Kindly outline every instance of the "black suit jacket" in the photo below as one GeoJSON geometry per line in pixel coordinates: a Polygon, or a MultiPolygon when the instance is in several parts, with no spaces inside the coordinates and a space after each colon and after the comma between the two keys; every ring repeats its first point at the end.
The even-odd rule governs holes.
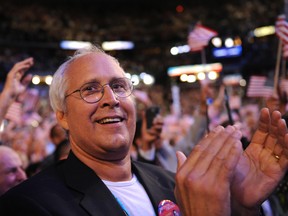
{"type": "MultiPolygon", "coordinates": [[[[95,173],[78,159],[72,152],[66,160],[65,160],[37,174],[9,191],[0,198],[0,215],[3,216],[27,216],[53,216],[84,216],[88,215],[107,216],[125,216],[124,212],[110,191],[95,173]]],[[[159,167],[148,164],[137,162],[133,162],[132,169],[135,174],[144,187],[151,201],[157,216],[158,206],[160,201],[168,199],[176,203],[173,191],[175,186],[174,181],[174,174],[164,170],[159,167]]]]}

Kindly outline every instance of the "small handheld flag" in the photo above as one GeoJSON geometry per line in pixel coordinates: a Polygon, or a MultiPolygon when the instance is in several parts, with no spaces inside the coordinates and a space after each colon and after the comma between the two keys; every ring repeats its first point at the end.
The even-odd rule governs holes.
{"type": "Polygon", "coordinates": [[[211,38],[216,36],[218,33],[215,31],[207,27],[200,24],[196,24],[193,30],[189,33],[188,40],[188,44],[190,48],[191,51],[194,52],[200,51],[205,48],[208,44],[211,38]]]}

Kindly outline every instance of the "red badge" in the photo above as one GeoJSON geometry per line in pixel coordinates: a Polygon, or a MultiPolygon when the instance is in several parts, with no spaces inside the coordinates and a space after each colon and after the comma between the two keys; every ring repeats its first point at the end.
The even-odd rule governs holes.
{"type": "Polygon", "coordinates": [[[164,200],[160,202],[158,206],[158,216],[181,216],[181,214],[179,208],[176,204],[169,200],[164,200]]]}

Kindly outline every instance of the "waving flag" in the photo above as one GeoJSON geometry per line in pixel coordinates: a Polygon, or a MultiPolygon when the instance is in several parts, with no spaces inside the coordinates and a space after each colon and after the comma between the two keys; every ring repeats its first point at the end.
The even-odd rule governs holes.
{"type": "Polygon", "coordinates": [[[266,98],[272,95],[274,90],[273,84],[273,80],[268,78],[269,77],[261,76],[251,76],[249,82],[248,88],[246,93],[247,97],[264,97],[266,98]]]}
{"type": "Polygon", "coordinates": [[[188,44],[192,52],[200,51],[206,46],[207,46],[211,38],[217,35],[218,33],[215,31],[211,29],[200,24],[196,24],[196,25],[193,30],[189,33],[188,40],[188,44]]]}
{"type": "Polygon", "coordinates": [[[7,119],[16,123],[17,124],[21,124],[22,122],[22,104],[18,102],[13,102],[8,109],[8,110],[5,116],[5,119],[7,119]]]}
{"type": "Polygon", "coordinates": [[[286,20],[286,16],[284,15],[279,15],[276,22],[276,35],[279,37],[283,44],[282,50],[282,54],[284,58],[288,58],[288,22],[286,20]]]}

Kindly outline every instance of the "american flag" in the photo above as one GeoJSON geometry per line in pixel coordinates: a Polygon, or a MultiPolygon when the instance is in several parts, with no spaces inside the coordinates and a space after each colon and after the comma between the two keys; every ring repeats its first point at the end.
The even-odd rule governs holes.
{"type": "Polygon", "coordinates": [[[262,76],[251,76],[249,82],[246,95],[248,96],[246,97],[264,97],[266,98],[272,95],[274,90],[273,85],[274,85],[273,80],[274,79],[269,79],[268,77],[262,76]]]}
{"type": "Polygon", "coordinates": [[[282,50],[282,54],[284,58],[288,58],[288,22],[286,20],[286,16],[284,15],[280,15],[277,17],[276,26],[276,35],[279,37],[283,44],[282,50]]]}
{"type": "Polygon", "coordinates": [[[216,36],[218,33],[215,31],[207,27],[200,24],[196,24],[193,30],[189,33],[188,40],[188,44],[192,52],[200,51],[206,46],[207,46],[211,38],[216,36]]]}
{"type": "Polygon", "coordinates": [[[8,109],[8,110],[5,116],[5,119],[7,119],[16,123],[17,124],[21,124],[22,122],[22,103],[17,102],[13,102],[8,109]]]}

